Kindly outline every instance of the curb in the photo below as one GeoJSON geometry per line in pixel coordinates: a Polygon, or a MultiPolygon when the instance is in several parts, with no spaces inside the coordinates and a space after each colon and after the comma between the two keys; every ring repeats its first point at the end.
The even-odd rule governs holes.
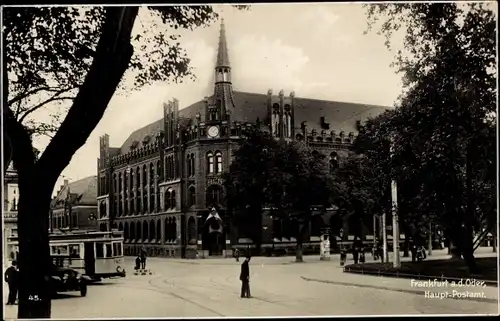
{"type": "MultiPolygon", "coordinates": [[[[347,273],[368,275],[379,276],[391,277],[395,278],[414,279],[420,280],[424,279],[429,280],[439,279],[441,281],[456,282],[462,280],[466,278],[461,278],[441,276],[430,276],[418,274],[414,274],[394,272],[386,272],[382,270],[366,270],[362,268],[355,268],[344,266],[343,272],[347,273]]],[[[496,281],[477,279],[470,277],[472,279],[482,282],[487,286],[494,287],[498,287],[498,282],[496,281]]]]}
{"type": "MultiPolygon", "coordinates": [[[[325,280],[310,278],[302,276],[300,277],[306,281],[337,285],[346,286],[365,288],[370,288],[389,291],[412,294],[425,295],[426,291],[420,290],[404,289],[392,287],[381,286],[353,283],[337,281],[325,280]]],[[[490,298],[479,298],[469,297],[464,300],[481,302],[498,304],[498,300],[490,298]]],[[[451,297],[447,297],[448,299],[459,300],[463,300],[465,298],[451,297]]]]}

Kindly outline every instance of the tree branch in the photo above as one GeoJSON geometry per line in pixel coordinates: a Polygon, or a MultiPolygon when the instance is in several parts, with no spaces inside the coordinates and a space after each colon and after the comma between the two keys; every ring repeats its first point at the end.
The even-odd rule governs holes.
{"type": "Polygon", "coordinates": [[[62,91],[61,91],[51,97],[40,103],[34,106],[27,108],[23,115],[20,117],[19,122],[23,122],[25,118],[29,115],[42,107],[51,102],[66,100],[71,100],[75,98],[75,97],[66,96],[58,97],[58,95],[70,90],[74,89],[76,88],[73,88],[62,91]]]}
{"type": "Polygon", "coordinates": [[[138,11],[138,7],[107,7],[105,13],[105,18],[101,35],[95,53],[94,59],[87,75],[68,113],[59,130],[49,144],[40,158],[37,170],[44,174],[47,184],[54,185],[59,175],[69,163],[74,154],[86,141],[103,116],[107,106],[112,97],[128,66],[133,53],[133,48],[131,44],[131,33],[138,11]]]}
{"type": "MultiPolygon", "coordinates": [[[[31,95],[35,94],[41,91],[57,92],[62,91],[58,88],[56,87],[44,86],[46,87],[41,87],[28,91],[13,98],[7,101],[7,105],[10,106],[17,102],[19,102],[24,99],[31,95]]],[[[6,101],[8,97],[9,96],[5,96],[6,101]]],[[[72,88],[70,89],[75,89],[73,88],[72,88]]]]}

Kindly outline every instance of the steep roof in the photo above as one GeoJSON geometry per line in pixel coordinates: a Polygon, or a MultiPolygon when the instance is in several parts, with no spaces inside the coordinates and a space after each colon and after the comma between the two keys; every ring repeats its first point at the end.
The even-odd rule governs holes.
{"type": "MultiPolygon", "coordinates": [[[[345,133],[356,132],[356,121],[364,121],[370,118],[375,117],[388,109],[388,107],[373,105],[355,103],[320,100],[317,99],[294,97],[294,104],[295,128],[299,129],[303,121],[307,122],[308,130],[315,129],[321,131],[321,117],[324,117],[325,122],[330,124],[330,130],[334,130],[338,132],[344,131],[345,133]]],[[[258,119],[262,122],[268,119],[267,100],[267,94],[262,94],[234,91],[234,99],[236,107],[229,110],[231,114],[231,121],[248,122],[254,123],[258,119]]],[[[141,147],[143,138],[147,135],[153,136],[163,130],[163,118],[133,132],[121,147],[121,153],[123,154],[128,152],[133,141],[137,141],[141,147]]],[[[205,119],[205,104],[203,100],[195,103],[179,111],[179,116],[183,118],[195,119],[197,113],[201,114],[201,119],[205,119]]]]}
{"type": "Polygon", "coordinates": [[[59,203],[58,207],[62,206],[61,202],[65,202],[63,201],[67,198],[68,187],[70,192],[70,200],[73,202],[78,202],[79,204],[90,205],[97,205],[97,176],[90,176],[70,183],[64,186],[58,193],[52,202],[59,203]]]}

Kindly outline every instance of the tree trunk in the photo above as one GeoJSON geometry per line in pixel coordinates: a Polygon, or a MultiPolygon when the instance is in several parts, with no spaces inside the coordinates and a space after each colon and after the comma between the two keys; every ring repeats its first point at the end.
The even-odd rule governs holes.
{"type": "Polygon", "coordinates": [[[20,171],[19,180],[19,191],[20,197],[19,201],[18,228],[19,250],[19,270],[20,276],[19,295],[18,318],[50,318],[51,312],[51,300],[49,288],[50,269],[51,263],[50,258],[48,232],[48,213],[50,208],[50,204],[52,188],[46,184],[40,183],[40,178],[34,177],[26,177],[26,173],[20,171]]]}
{"type": "Polygon", "coordinates": [[[405,238],[404,242],[403,253],[403,257],[409,257],[409,245],[410,247],[409,237],[410,233],[408,233],[408,229],[405,223],[403,226],[405,238]]]}
{"type": "Polygon", "coordinates": [[[470,274],[476,274],[480,273],[480,269],[475,260],[473,252],[473,234],[472,227],[466,226],[462,228],[457,226],[452,229],[451,233],[450,244],[453,243],[454,247],[450,246],[452,258],[463,258],[468,267],[470,274]]]}

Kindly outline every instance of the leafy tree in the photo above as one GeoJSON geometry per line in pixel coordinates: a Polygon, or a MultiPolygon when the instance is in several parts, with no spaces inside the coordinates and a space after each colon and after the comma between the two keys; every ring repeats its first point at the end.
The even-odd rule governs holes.
{"type": "Polygon", "coordinates": [[[302,261],[302,245],[304,237],[312,218],[312,206],[329,206],[330,196],[329,188],[332,184],[328,180],[328,165],[323,158],[313,156],[310,149],[302,143],[289,143],[277,141],[270,135],[257,129],[253,129],[247,133],[240,147],[234,154],[234,159],[225,178],[228,207],[239,212],[246,218],[245,225],[251,224],[255,239],[260,241],[263,207],[269,207],[273,216],[298,222],[298,230],[292,231],[297,240],[297,261],[302,261]]]}
{"type": "MultiPolygon", "coordinates": [[[[393,176],[400,180],[412,178],[417,202],[413,203],[418,212],[433,214],[440,224],[446,227],[446,233],[456,246],[457,254],[463,256],[471,272],[479,271],[473,256],[473,230],[478,221],[476,208],[486,204],[477,204],[475,196],[482,188],[475,190],[474,185],[482,186],[481,182],[493,172],[492,165],[495,156],[490,149],[494,136],[492,130],[496,124],[495,114],[496,102],[496,53],[495,38],[496,30],[495,15],[487,4],[471,3],[415,3],[399,4],[368,5],[369,28],[383,19],[378,32],[386,36],[386,45],[391,48],[392,33],[401,31],[404,35],[403,50],[397,51],[394,65],[403,75],[405,91],[400,98],[393,122],[394,143],[393,176]]],[[[488,213],[487,217],[494,218],[490,204],[488,213]]]]}
{"type": "Polygon", "coordinates": [[[248,128],[243,134],[243,140],[240,146],[233,154],[234,159],[231,164],[228,172],[224,174],[224,183],[226,191],[226,199],[228,211],[232,213],[234,220],[239,229],[246,229],[241,232],[250,234],[259,249],[261,242],[262,210],[265,205],[269,203],[272,194],[268,193],[269,179],[273,177],[276,172],[273,155],[278,150],[278,142],[272,138],[269,134],[261,131],[255,128],[248,128]]]}
{"type": "Polygon", "coordinates": [[[74,154],[85,142],[102,117],[111,98],[119,86],[124,86],[122,79],[127,70],[134,72],[136,88],[151,81],[168,80],[178,81],[193,74],[188,65],[189,60],[180,46],[175,30],[204,26],[216,19],[217,15],[210,6],[172,6],[168,7],[148,7],[144,12],[158,18],[162,23],[153,24],[141,34],[132,35],[132,30],[139,13],[139,7],[100,7],[80,8],[10,7],[3,10],[3,37],[4,41],[3,62],[3,94],[4,142],[8,136],[10,150],[3,154],[5,160],[11,153],[14,166],[18,172],[20,193],[18,219],[20,284],[18,318],[35,318],[50,317],[50,296],[48,284],[50,261],[48,241],[48,216],[52,192],[57,179],[74,154]],[[51,124],[39,123],[32,116],[42,107],[53,107],[56,102],[71,103],[64,118],[64,106],[55,106],[51,124]],[[40,157],[36,157],[32,142],[34,135],[51,135],[52,139],[40,157]]]}
{"type": "Polygon", "coordinates": [[[297,221],[298,231],[292,231],[296,233],[297,244],[296,251],[296,262],[303,262],[303,244],[306,233],[312,221],[313,213],[313,207],[326,208],[330,207],[332,192],[331,188],[333,185],[329,165],[324,156],[320,155],[315,155],[309,147],[302,142],[295,142],[287,143],[283,142],[281,146],[282,150],[281,157],[277,160],[284,163],[277,167],[283,171],[281,178],[281,183],[283,187],[282,202],[274,205],[284,207],[284,213],[289,219],[297,221]]]}

